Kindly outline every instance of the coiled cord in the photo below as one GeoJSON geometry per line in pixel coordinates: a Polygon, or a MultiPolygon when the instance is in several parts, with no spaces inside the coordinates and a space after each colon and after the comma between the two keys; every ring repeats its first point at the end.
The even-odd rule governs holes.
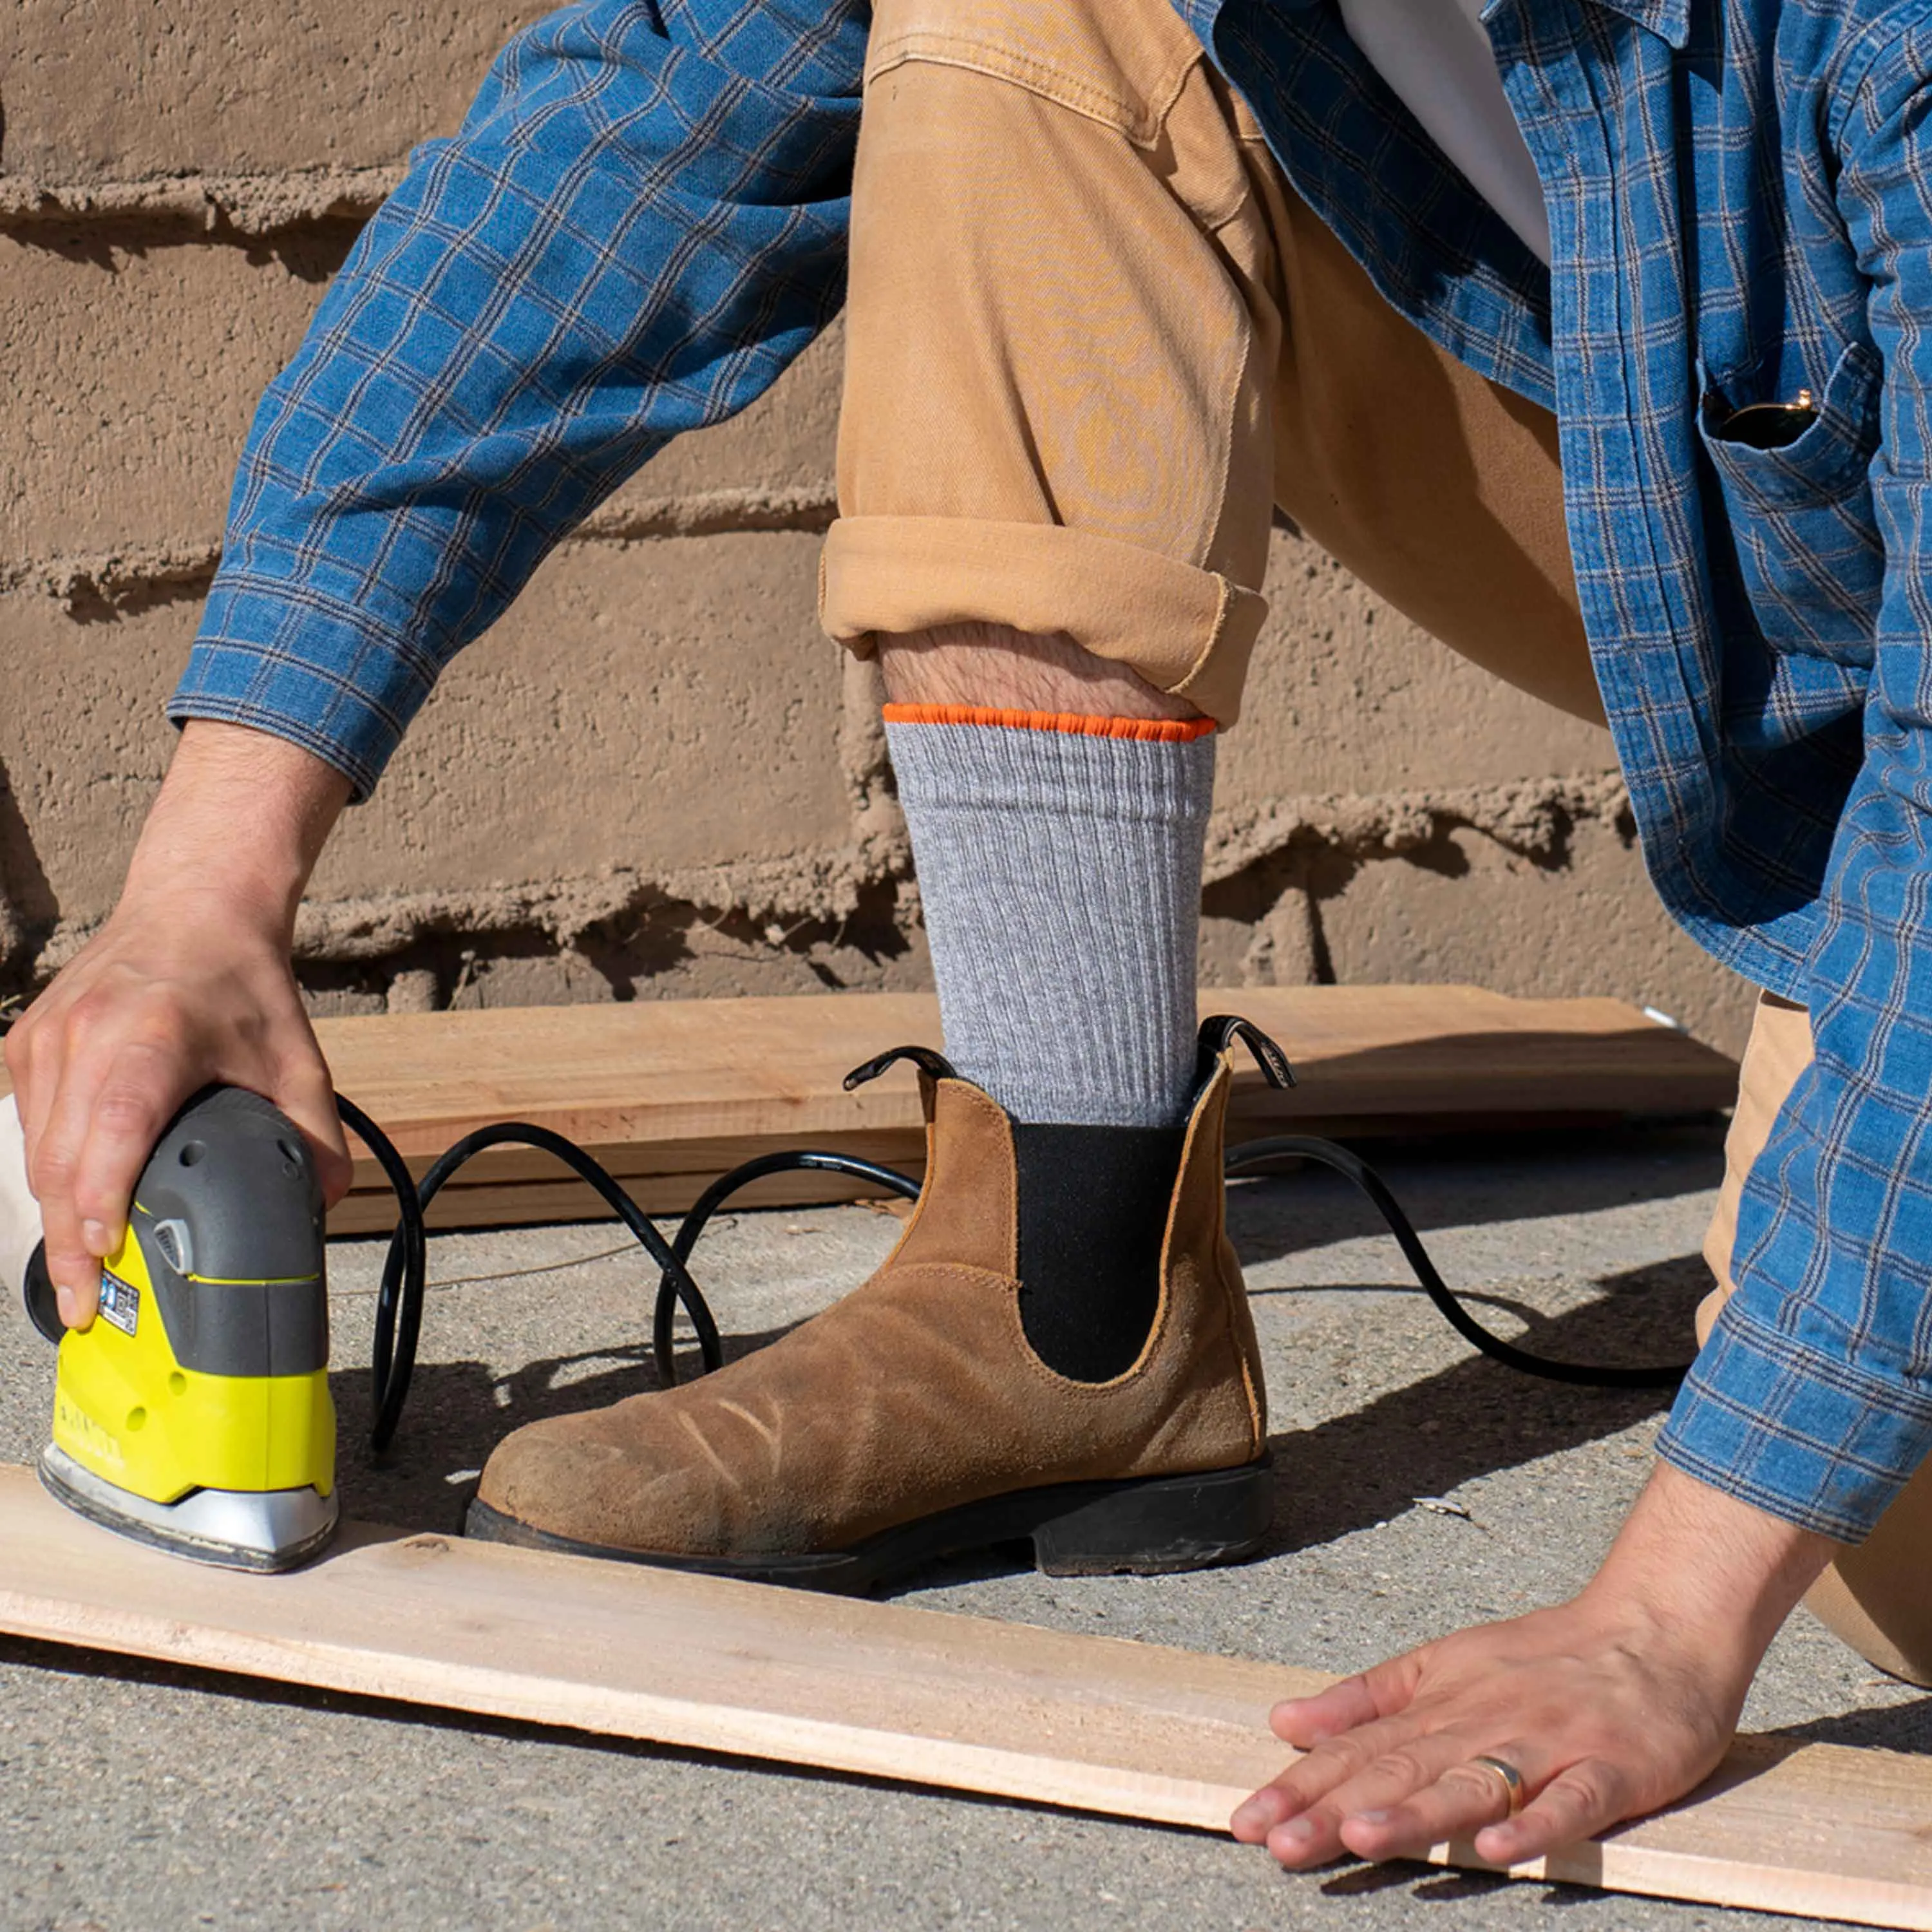
{"type": "MultiPolygon", "coordinates": [[[[1232,1179],[1270,1162],[1294,1156],[1325,1166],[1351,1182],[1380,1212],[1424,1292],[1454,1330],[1481,1353],[1516,1372],[1568,1384],[1611,1388],[1674,1390],[1688,1372],[1690,1363],[1624,1368],[1573,1364],[1533,1354],[1495,1334],[1478,1322],[1442,1278],[1411,1221],[1387,1184],[1370,1166],[1341,1144],[1316,1136],[1280,1136],[1249,1141],[1226,1151],[1223,1174],[1232,1179]]],[[[732,1193],[770,1173],[805,1168],[837,1173],[884,1186],[906,1199],[917,1199],[921,1184],[895,1170],[832,1153],[800,1150],[763,1156],[730,1172],[711,1185],[688,1212],[671,1245],[680,1261],[688,1260],[706,1222],[732,1193]]],[[[667,1375],[678,1290],[668,1272],[660,1280],[655,1309],[654,1331],[659,1371],[669,1384],[675,1375],[667,1375]]]]}
{"type": "Polygon", "coordinates": [[[454,1142],[416,1184],[392,1142],[362,1110],[338,1095],[340,1116],[374,1154],[396,1196],[400,1216],[392,1237],[377,1299],[372,1348],[371,1447],[379,1452],[388,1448],[400,1420],[413,1373],[420,1334],[426,1280],[425,1213],[439,1192],[467,1161],[489,1148],[508,1144],[529,1146],[550,1154],[590,1185],[659,1266],[657,1360],[660,1374],[668,1383],[676,1378],[670,1342],[676,1306],[682,1305],[695,1332],[705,1372],[722,1364],[722,1341],[714,1316],[684,1262],[696,1232],[680,1252],[665,1238],[619,1181],[591,1155],[562,1136],[533,1124],[511,1121],[478,1130],[454,1142]]]}
{"type": "MultiPolygon", "coordinates": [[[[359,1108],[337,1096],[340,1117],[374,1153],[395,1193],[399,1210],[378,1295],[372,1352],[372,1448],[383,1450],[393,1438],[406,1400],[419,1342],[426,1276],[425,1213],[437,1193],[466,1162],[488,1148],[523,1144],[550,1154],[587,1183],[630,1231],[662,1271],[653,1306],[652,1352],[661,1384],[670,1388],[680,1379],[674,1346],[676,1310],[682,1306],[695,1334],[704,1373],[720,1366],[723,1352],[717,1323],[687,1264],[704,1228],[728,1201],[742,1189],[775,1174],[805,1170],[841,1175],[916,1201],[922,1190],[918,1180],[881,1165],[830,1151],[796,1149],[756,1157],[712,1181],[682,1217],[669,1241],[620,1182],[588,1153],[563,1136],[532,1123],[508,1122],[482,1129],[457,1141],[416,1184],[391,1141],[359,1108]]],[[[1292,1157],[1323,1164],[1352,1183],[1380,1212],[1423,1291],[1456,1333],[1484,1354],[1517,1372],[1567,1384],[1621,1389],[1674,1390],[1690,1364],[1604,1368],[1559,1360],[1528,1352],[1483,1327],[1442,1279],[1414,1227],[1385,1182],[1366,1162],[1339,1143],[1312,1136],[1278,1136],[1247,1142],[1227,1151],[1223,1172],[1232,1178],[1269,1162],[1292,1157]]]]}
{"type": "MultiPolygon", "coordinates": [[[[870,1183],[908,1200],[917,1200],[922,1184],[902,1173],[854,1156],[814,1150],[792,1150],[758,1156],[712,1182],[685,1215],[670,1244],[670,1253],[681,1271],[706,1225],[730,1196],[752,1183],[776,1173],[805,1170],[832,1173],[870,1183]]],[[[678,1380],[674,1348],[675,1312],[681,1300],[689,1309],[674,1274],[668,1268],[661,1276],[654,1305],[652,1349],[660,1378],[667,1388],[678,1380]]],[[[717,1365],[706,1356],[705,1372],[717,1365]]]]}
{"type": "Polygon", "coordinates": [[[1293,1156],[1324,1165],[1351,1182],[1380,1212],[1424,1292],[1454,1330],[1484,1355],[1520,1372],[1561,1383],[1608,1388],[1675,1390],[1687,1375],[1691,1364],[1629,1367],[1601,1367],[1569,1363],[1533,1354],[1493,1334],[1477,1321],[1440,1276],[1410,1220],[1381,1176],[1350,1150],[1332,1141],[1315,1136],[1279,1136],[1247,1142],[1228,1151],[1223,1172],[1231,1178],[1268,1162],[1293,1156]]]}

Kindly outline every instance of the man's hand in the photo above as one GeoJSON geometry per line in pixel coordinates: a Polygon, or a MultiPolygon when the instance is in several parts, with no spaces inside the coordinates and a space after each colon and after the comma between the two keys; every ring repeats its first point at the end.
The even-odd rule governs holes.
{"type": "Polygon", "coordinates": [[[135,1181],[166,1120],[200,1087],[217,1082],[248,1088],[275,1102],[305,1133],[331,1204],[347,1188],[350,1167],[326,1070],[294,981],[289,956],[296,910],[316,857],[348,794],[347,781],[321,760],[282,740],[239,726],[190,723],[141,836],[121,899],[107,923],[7,1034],[3,1046],[24,1130],[28,1176],[44,1221],[48,1267],[68,1325],[86,1327],[98,1306],[100,1262],[121,1240],[135,1181]]]}
{"type": "Polygon", "coordinates": [[[1730,1742],[1752,1676],[1778,1627],[1838,1548],[1660,1465],[1595,1580],[1568,1604],[1451,1635],[1271,1714],[1276,1734],[1308,1754],[1238,1808],[1232,1824],[1237,1838],[1265,1845],[1283,1866],[1304,1869],[1347,1853],[1376,1860],[1421,1853],[1446,1840],[1473,1838],[1479,1856],[1499,1866],[1522,1862],[1674,1801],[1713,1770],[1730,1742]],[[1522,1774],[1527,1807],[1510,1820],[1504,1781],[1471,1760],[1484,1754],[1502,1760],[1522,1774]]]}

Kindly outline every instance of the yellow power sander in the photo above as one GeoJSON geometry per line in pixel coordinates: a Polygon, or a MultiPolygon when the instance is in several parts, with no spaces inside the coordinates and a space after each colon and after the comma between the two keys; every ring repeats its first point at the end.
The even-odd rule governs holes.
{"type": "Polygon", "coordinates": [[[59,1346],[52,1440],[39,1462],[46,1487],[81,1514],[142,1541],[227,1566],[272,1571],[301,1563],[326,1543],[335,1527],[335,1415],[328,1383],[328,1324],[322,1202],[312,1160],[300,1132],[270,1102],[240,1088],[218,1088],[199,1096],[170,1124],[140,1176],[125,1234],[103,1264],[98,1317],[83,1331],[62,1328],[41,1245],[28,1260],[23,1294],[33,1324],[59,1346]]]}
{"type": "MultiPolygon", "coordinates": [[[[140,1178],[126,1233],[103,1267],[98,1317],[83,1331],[62,1324],[38,1234],[12,1101],[0,1102],[0,1274],[16,1279],[32,1325],[58,1348],[52,1435],[39,1467],[46,1487],[83,1516],[141,1541],[208,1562],[255,1572],[287,1570],[321,1550],[337,1525],[336,1420],[327,1378],[329,1348],[324,1215],[319,1182],[303,1135],[272,1103],[245,1090],[218,1086],[196,1094],[169,1124],[140,1178]]],[[[760,1156],[710,1184],[668,1240],[620,1184],[582,1148],[548,1129],[517,1121],[482,1128],[455,1143],[417,1182],[386,1136],[360,1109],[338,1095],[338,1112],[384,1169],[400,1208],[375,1308],[370,1443],[380,1452],[398,1426],[414,1364],[425,1280],[424,1212],[455,1170],[484,1148],[512,1143],[549,1153],[591,1186],[658,1267],[652,1343],[660,1383],[676,1382],[676,1313],[686,1311],[706,1372],[723,1358],[718,1329],[686,1264],[706,1222],[742,1186],[782,1171],[824,1171],[912,1199],[920,1183],[875,1163],[832,1152],[802,1149],[760,1156]]],[[[1229,1150],[1230,1176],[1293,1159],[1324,1164],[1354,1184],[1383,1214],[1426,1293],[1466,1340],[1505,1365],[1550,1379],[1611,1388],[1673,1388],[1688,1366],[1602,1368],[1554,1361],[1521,1350],[1478,1324],[1441,1280],[1411,1225],[1382,1179],[1348,1150],[1314,1137],[1284,1135],[1229,1150]]],[[[1248,1040],[1271,1084],[1293,1081],[1280,1050],[1244,1022],[1220,1017],[1202,1027],[1203,1068],[1237,1036],[1248,1040]]],[[[854,1072],[850,1089],[909,1055],[950,1073],[943,1059],[921,1048],[896,1048],[854,1072]]]]}
{"type": "MultiPolygon", "coordinates": [[[[88,1520],[142,1542],[222,1567],[268,1573],[296,1567],[324,1547],[337,1526],[336,1419],[328,1383],[329,1334],[323,1202],[312,1158],[301,1131],[266,1099],[235,1087],[210,1087],[194,1097],[168,1124],[141,1173],[122,1240],[103,1263],[98,1317],[83,1330],[62,1324],[25,1169],[23,1141],[11,1100],[0,1100],[0,1273],[16,1281],[28,1321],[58,1351],[52,1435],[38,1470],[51,1493],[88,1520]]],[[[413,1368],[424,1287],[424,1210],[456,1169],[484,1148],[513,1142],[549,1151],[592,1186],[634,1234],[660,1268],[655,1351],[661,1380],[676,1382],[675,1311],[687,1311],[706,1371],[722,1360],[719,1332],[684,1260],[716,1203],[760,1174],[786,1167],[823,1167],[916,1192],[916,1184],[863,1162],[811,1153],[768,1156],[717,1184],[670,1242],[596,1160],[563,1137],[528,1124],[508,1122],[466,1136],[416,1181],[386,1136],[359,1109],[338,1095],[338,1111],[382,1166],[400,1209],[376,1300],[370,1445],[385,1449],[398,1424],[413,1368]]]]}

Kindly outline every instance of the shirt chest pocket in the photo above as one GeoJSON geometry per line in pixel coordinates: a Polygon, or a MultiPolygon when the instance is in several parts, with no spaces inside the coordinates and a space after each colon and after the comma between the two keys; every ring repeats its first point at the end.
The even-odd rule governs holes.
{"type": "Polygon", "coordinates": [[[1881,359],[1869,345],[1854,340],[1841,354],[1822,392],[1803,404],[1732,407],[1718,388],[1707,388],[1700,415],[1700,431],[1724,500],[1743,588],[1766,641],[1774,648],[1868,663],[1882,589],[1883,553],[1876,526],[1868,470],[1879,442],[1881,359]]]}

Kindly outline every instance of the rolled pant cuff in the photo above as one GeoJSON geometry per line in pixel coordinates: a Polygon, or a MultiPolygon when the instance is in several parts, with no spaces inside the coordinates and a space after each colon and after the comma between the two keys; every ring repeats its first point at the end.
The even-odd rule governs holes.
{"type": "Polygon", "coordinates": [[[992,622],[1032,634],[1065,633],[1095,656],[1124,664],[1157,688],[1190,703],[1222,728],[1235,722],[1250,658],[1268,607],[1264,598],[1220,574],[1126,543],[1061,526],[904,515],[841,518],[830,529],[820,568],[820,620],[830,636],[862,656],[872,653],[875,634],[898,634],[961,622],[992,622]]]}

